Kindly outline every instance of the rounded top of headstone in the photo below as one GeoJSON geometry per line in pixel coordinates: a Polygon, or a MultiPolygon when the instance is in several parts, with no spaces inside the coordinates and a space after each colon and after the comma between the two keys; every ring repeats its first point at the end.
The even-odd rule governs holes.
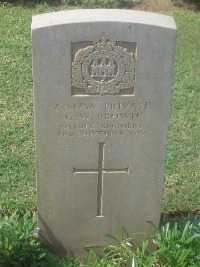
{"type": "Polygon", "coordinates": [[[32,29],[47,27],[64,24],[78,23],[91,22],[99,22],[106,21],[132,23],[136,23],[150,25],[167,28],[176,29],[176,26],[173,18],[169,16],[148,12],[128,10],[116,9],[81,9],[77,10],[72,10],[47,13],[39,15],[33,16],[32,21],[32,29]]]}

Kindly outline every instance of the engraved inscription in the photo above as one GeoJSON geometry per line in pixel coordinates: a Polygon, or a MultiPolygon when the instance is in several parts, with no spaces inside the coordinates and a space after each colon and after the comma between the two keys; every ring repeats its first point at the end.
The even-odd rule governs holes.
{"type": "Polygon", "coordinates": [[[80,102],[82,103],[76,103],[64,104],[58,105],[60,104],[55,104],[54,109],[54,111],[63,110],[74,110],[72,111],[76,110],[85,111],[89,110],[93,110],[95,109],[95,105],[91,103],[84,103],[80,102]]]}
{"type": "Polygon", "coordinates": [[[94,40],[93,44],[86,47],[78,50],[75,55],[72,64],[72,95],[134,95],[135,76],[136,60],[136,51],[129,52],[128,49],[117,45],[115,41],[105,33],[101,33],[103,34],[94,40]]]}
{"type": "Polygon", "coordinates": [[[88,102],[53,104],[54,115],[57,121],[56,126],[57,136],[70,138],[71,137],[111,137],[115,136],[134,137],[142,137],[150,134],[146,126],[143,122],[144,114],[152,112],[152,107],[150,102],[133,102],[129,101],[111,102],[101,102],[99,106],[94,105],[96,104],[88,102]]]}
{"type": "Polygon", "coordinates": [[[144,111],[149,110],[151,109],[150,106],[150,102],[142,102],[138,103],[130,102],[105,102],[105,110],[124,110],[128,111],[131,110],[139,111],[146,110],[144,111]]]}
{"type": "Polygon", "coordinates": [[[97,173],[98,175],[97,197],[97,213],[96,217],[103,217],[103,213],[102,209],[103,205],[103,183],[104,173],[129,173],[129,167],[123,168],[122,169],[118,168],[114,169],[104,168],[104,147],[106,143],[105,143],[101,142],[103,143],[98,143],[99,145],[98,165],[98,168],[96,169],[78,169],[74,167],[73,170],[73,174],[88,173],[97,173]]]}

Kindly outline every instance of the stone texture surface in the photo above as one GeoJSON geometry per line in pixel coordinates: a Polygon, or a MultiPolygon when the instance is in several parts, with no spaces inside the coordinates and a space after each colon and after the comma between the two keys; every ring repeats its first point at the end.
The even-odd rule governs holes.
{"type": "Polygon", "coordinates": [[[103,245],[111,241],[104,238],[104,233],[110,233],[118,237],[121,223],[129,234],[140,231],[145,231],[149,233],[153,230],[145,221],[152,221],[155,225],[159,224],[168,126],[176,32],[175,23],[171,17],[150,13],[122,10],[78,10],[53,13],[34,16],[32,23],[33,61],[36,149],[37,165],[38,222],[42,234],[46,237],[56,253],[63,254],[68,250],[82,254],[84,246],[103,245]]]}

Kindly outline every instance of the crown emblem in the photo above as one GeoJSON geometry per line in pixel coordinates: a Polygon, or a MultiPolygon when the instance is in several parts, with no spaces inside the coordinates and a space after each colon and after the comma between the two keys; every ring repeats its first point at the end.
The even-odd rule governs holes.
{"type": "Polygon", "coordinates": [[[103,50],[110,51],[112,50],[115,44],[115,41],[111,40],[111,38],[109,38],[107,34],[103,32],[101,36],[97,37],[96,39],[93,43],[95,48],[95,50],[99,51],[103,50]]]}
{"type": "Polygon", "coordinates": [[[134,94],[135,74],[136,60],[136,56],[134,52],[129,52],[127,49],[120,46],[117,46],[115,41],[104,32],[94,40],[92,45],[78,50],[75,55],[72,64],[72,95],[78,94],[83,95],[112,95],[123,94],[123,92],[130,94],[134,94]]]}

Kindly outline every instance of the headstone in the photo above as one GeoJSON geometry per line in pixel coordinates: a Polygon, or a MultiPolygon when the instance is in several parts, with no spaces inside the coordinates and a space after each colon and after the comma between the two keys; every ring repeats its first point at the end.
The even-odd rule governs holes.
{"type": "Polygon", "coordinates": [[[65,11],[34,16],[32,23],[35,124],[37,168],[38,212],[38,223],[42,233],[57,253],[62,254],[69,250],[75,253],[83,253],[84,246],[104,245],[111,241],[103,237],[106,232],[118,237],[121,224],[131,236],[134,232],[145,231],[149,233],[153,230],[145,221],[150,221],[157,225],[159,224],[167,137],[175,46],[176,30],[174,20],[167,16],[129,10],[100,10],[81,10],[65,11]]]}

